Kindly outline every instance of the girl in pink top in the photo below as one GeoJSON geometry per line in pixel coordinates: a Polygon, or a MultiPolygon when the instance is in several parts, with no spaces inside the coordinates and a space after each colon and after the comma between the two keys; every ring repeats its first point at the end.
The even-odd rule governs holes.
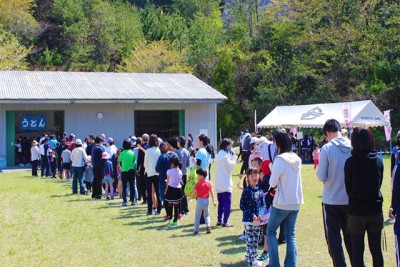
{"type": "Polygon", "coordinates": [[[320,156],[320,151],[319,146],[317,143],[314,147],[314,149],[312,153],[314,164],[314,170],[318,167],[320,156]]]}
{"type": "Polygon", "coordinates": [[[183,198],[182,187],[182,171],[180,170],[181,164],[177,156],[173,156],[170,160],[170,168],[167,172],[167,183],[166,181],[167,186],[165,192],[165,202],[168,203],[166,209],[168,218],[172,218],[172,214],[174,211],[174,216],[171,220],[169,224],[171,226],[178,226],[177,222],[179,211],[179,202],[183,198]]]}

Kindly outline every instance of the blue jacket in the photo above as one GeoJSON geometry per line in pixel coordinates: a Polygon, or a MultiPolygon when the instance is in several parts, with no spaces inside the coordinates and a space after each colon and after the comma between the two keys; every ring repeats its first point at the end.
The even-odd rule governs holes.
{"type": "Polygon", "coordinates": [[[255,216],[264,215],[265,205],[265,198],[263,192],[258,186],[254,187],[250,186],[247,186],[243,191],[240,202],[240,208],[243,212],[243,217],[242,222],[247,223],[252,223],[253,221],[254,214],[255,216]]]}
{"type": "Polygon", "coordinates": [[[112,178],[113,176],[113,165],[111,161],[109,160],[107,160],[104,164],[104,175],[108,175],[107,174],[111,176],[112,178]]]}
{"type": "Polygon", "coordinates": [[[101,146],[97,145],[94,145],[91,152],[91,158],[92,166],[94,167],[98,167],[102,165],[102,153],[104,152],[101,146]]]}
{"type": "Polygon", "coordinates": [[[177,156],[177,154],[173,152],[168,152],[170,153],[165,153],[160,155],[157,161],[156,168],[156,172],[160,173],[159,174],[159,181],[165,181],[167,177],[167,172],[170,168],[170,160],[173,156],[177,156]]]}

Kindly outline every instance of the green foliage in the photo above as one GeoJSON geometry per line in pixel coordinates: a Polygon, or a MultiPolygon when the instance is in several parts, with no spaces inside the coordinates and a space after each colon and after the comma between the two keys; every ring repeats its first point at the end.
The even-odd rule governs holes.
{"type": "Polygon", "coordinates": [[[160,40],[162,41],[156,41],[144,47],[139,47],[133,51],[131,56],[128,58],[126,58],[118,68],[120,71],[127,72],[150,73],[191,73],[192,70],[187,61],[187,59],[183,54],[176,50],[174,50],[173,46],[167,42],[160,40]]]}
{"type": "Polygon", "coordinates": [[[16,37],[12,34],[4,30],[3,26],[0,23],[0,70],[23,70],[27,68],[27,64],[25,60],[26,56],[31,50],[20,44],[16,37]]]}

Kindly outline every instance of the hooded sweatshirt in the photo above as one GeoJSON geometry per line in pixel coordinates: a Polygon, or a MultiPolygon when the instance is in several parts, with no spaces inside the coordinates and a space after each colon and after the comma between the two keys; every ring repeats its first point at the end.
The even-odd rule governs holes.
{"type": "Polygon", "coordinates": [[[382,159],[375,150],[365,154],[357,153],[353,151],[351,157],[346,160],[345,167],[345,180],[346,190],[349,197],[349,202],[348,213],[352,215],[363,216],[372,216],[378,214],[382,214],[382,206],[383,198],[380,190],[383,178],[383,170],[384,168],[382,159]]]}
{"type": "Polygon", "coordinates": [[[217,193],[232,192],[232,176],[231,176],[236,164],[237,158],[234,153],[230,151],[220,150],[215,158],[215,169],[216,175],[215,186],[217,193]]]}
{"type": "Polygon", "coordinates": [[[332,140],[321,148],[319,165],[317,171],[317,176],[320,181],[324,183],[324,186],[322,196],[322,201],[324,204],[335,205],[348,205],[348,198],[345,187],[344,176],[344,166],[346,161],[351,155],[351,146],[350,142],[347,138],[337,137],[332,140]]]}
{"type": "Polygon", "coordinates": [[[277,187],[275,195],[273,202],[273,207],[284,210],[299,210],[300,206],[303,202],[302,184],[301,177],[301,160],[295,153],[291,152],[286,152],[276,156],[271,168],[272,172],[269,183],[272,188],[277,187]]]}

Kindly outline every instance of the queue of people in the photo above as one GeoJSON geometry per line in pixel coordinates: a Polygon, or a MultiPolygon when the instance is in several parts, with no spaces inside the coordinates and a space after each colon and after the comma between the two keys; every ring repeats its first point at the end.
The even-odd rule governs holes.
{"type": "MultiPolygon", "coordinates": [[[[181,136],[175,139],[161,140],[155,135],[144,135],[138,138],[134,137],[124,140],[122,149],[117,150],[112,139],[101,136],[86,138],[90,142],[84,150],[81,139],[75,139],[73,149],[65,145],[61,155],[62,166],[67,169],[67,164],[71,165],[73,181],[72,194],[78,193],[78,183],[81,195],[91,191],[93,199],[102,199],[103,193],[102,185],[105,184],[105,200],[112,199],[116,193],[121,195],[123,207],[128,205],[127,190],[129,186],[130,205],[137,205],[139,201],[147,205],[147,216],[158,215],[165,209],[164,219],[172,227],[179,226],[178,220],[189,213],[187,200],[196,199],[196,207],[193,234],[199,234],[201,221],[205,222],[207,235],[212,231],[209,211],[210,197],[218,208],[216,226],[233,227],[229,220],[231,214],[233,185],[232,175],[238,159],[233,151],[231,139],[225,138],[220,143],[219,150],[215,157],[215,188],[217,195],[215,199],[210,172],[213,149],[207,136],[202,134],[197,137],[198,150],[194,149],[194,140],[181,136]],[[83,183],[89,175],[92,180],[91,188],[83,183]],[[188,182],[197,179],[188,190],[188,182]]],[[[316,145],[312,152],[317,178],[324,184],[322,196],[323,225],[329,254],[332,259],[333,266],[347,266],[345,254],[342,244],[343,239],[352,266],[364,266],[364,237],[367,232],[373,266],[384,266],[381,243],[383,225],[382,196],[380,190],[383,178],[383,161],[376,151],[374,137],[368,129],[354,129],[351,140],[345,136],[338,121],[331,119],[326,121],[323,130],[327,143],[320,148],[316,145]]],[[[285,267],[297,266],[296,223],[303,200],[303,193],[301,172],[303,161],[293,149],[293,134],[288,134],[283,130],[277,130],[270,137],[258,138],[248,133],[243,134],[241,151],[243,162],[239,177],[244,180],[237,185],[242,192],[239,206],[243,214],[242,219],[246,244],[246,261],[248,266],[262,266],[269,258],[268,267],[281,266],[277,244],[286,243],[285,267]],[[260,239],[263,245],[262,254],[258,254],[260,239]]],[[[392,214],[397,215],[400,209],[400,174],[394,167],[393,181],[392,214]]],[[[32,142],[32,161],[48,159],[48,141],[45,137],[39,148],[36,141],[32,142]]],[[[400,237],[400,223],[395,222],[395,236],[400,237]]],[[[42,169],[42,176],[47,174],[45,162],[42,169]]],[[[33,166],[32,175],[37,176],[33,166]]],[[[400,133],[398,139],[400,148],[400,133]]]]}

